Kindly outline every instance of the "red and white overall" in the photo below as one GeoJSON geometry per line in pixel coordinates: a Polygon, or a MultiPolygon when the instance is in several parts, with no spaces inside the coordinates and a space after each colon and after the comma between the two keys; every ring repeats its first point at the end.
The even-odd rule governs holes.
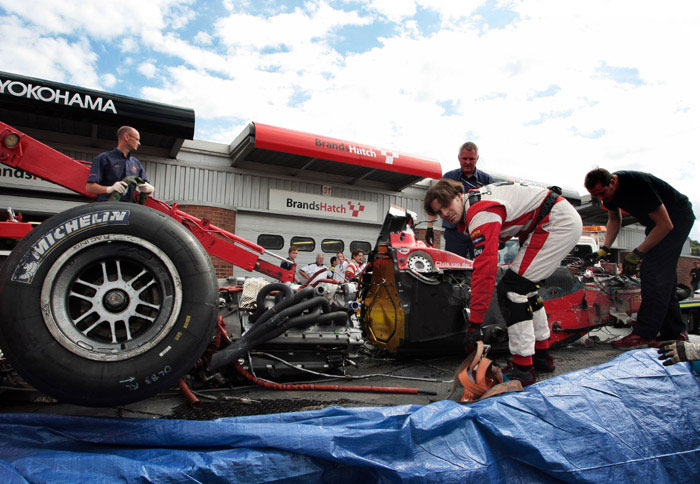
{"type": "Polygon", "coordinates": [[[479,189],[481,199],[470,204],[465,193],[465,220],[457,227],[462,233],[468,229],[475,248],[474,269],[471,286],[470,323],[482,323],[491,301],[497,274],[499,241],[506,241],[514,237],[520,238],[521,246],[517,256],[500,282],[497,289],[499,304],[508,328],[509,349],[513,357],[513,363],[524,366],[532,365],[532,356],[536,349],[548,350],[550,334],[546,315],[541,299],[538,294],[539,283],[551,275],[578,241],[582,231],[582,221],[574,207],[562,197],[550,193],[549,189],[516,183],[500,185],[488,185],[479,189]],[[547,215],[539,218],[540,210],[547,215]],[[547,206],[552,207],[547,214],[547,206]]]}

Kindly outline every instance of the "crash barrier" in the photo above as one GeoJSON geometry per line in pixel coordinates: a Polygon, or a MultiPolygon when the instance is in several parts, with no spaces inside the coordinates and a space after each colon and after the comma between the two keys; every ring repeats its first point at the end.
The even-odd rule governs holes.
{"type": "Polygon", "coordinates": [[[423,406],[346,408],[332,407],[315,411],[200,421],[97,418],[34,414],[6,414],[0,416],[0,475],[2,482],[140,482],[146,477],[151,482],[180,482],[185,480],[204,482],[432,482],[568,482],[587,483],[620,482],[695,483],[700,462],[700,384],[686,362],[666,367],[657,360],[656,350],[630,351],[603,365],[561,375],[528,387],[524,392],[504,394],[465,406],[446,400],[423,406]]]}

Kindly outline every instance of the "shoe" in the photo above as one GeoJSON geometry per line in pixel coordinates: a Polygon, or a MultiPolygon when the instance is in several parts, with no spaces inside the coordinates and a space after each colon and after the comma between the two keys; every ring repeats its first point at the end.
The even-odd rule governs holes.
{"type": "Polygon", "coordinates": [[[662,343],[669,341],[689,341],[688,333],[684,331],[674,337],[666,338],[660,335],[655,342],[649,344],[649,347],[659,348],[662,343]]]}
{"type": "Polygon", "coordinates": [[[524,371],[519,369],[512,364],[510,361],[507,366],[503,370],[503,376],[507,378],[512,381],[515,380],[520,381],[523,387],[533,384],[537,382],[535,371],[533,366],[528,371],[524,371]]]}
{"type": "Polygon", "coordinates": [[[655,344],[659,344],[656,339],[646,338],[636,334],[632,333],[623,338],[612,342],[611,345],[613,348],[621,350],[627,350],[651,347],[655,344]]]}
{"type": "Polygon", "coordinates": [[[537,372],[550,373],[555,371],[555,366],[553,358],[550,353],[543,358],[537,358],[534,355],[532,359],[534,368],[537,372]]]}

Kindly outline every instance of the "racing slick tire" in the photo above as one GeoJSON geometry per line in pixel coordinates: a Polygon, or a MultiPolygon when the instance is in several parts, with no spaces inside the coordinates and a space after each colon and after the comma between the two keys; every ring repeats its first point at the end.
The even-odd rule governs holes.
{"type": "Polygon", "coordinates": [[[187,229],[170,217],[150,208],[134,204],[105,202],[82,205],[53,216],[28,234],[12,252],[0,271],[0,347],[15,370],[35,388],[61,401],[86,406],[114,406],[138,401],[173,386],[197,361],[214,335],[217,311],[218,286],[213,266],[203,247],[187,229]]]}

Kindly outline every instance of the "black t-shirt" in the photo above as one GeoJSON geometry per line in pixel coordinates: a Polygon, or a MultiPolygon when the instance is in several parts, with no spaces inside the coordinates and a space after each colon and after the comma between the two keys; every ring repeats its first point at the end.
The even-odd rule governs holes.
{"type": "Polygon", "coordinates": [[[691,278],[691,282],[694,283],[700,281],[700,268],[694,268],[690,270],[691,278]]]}
{"type": "Polygon", "coordinates": [[[687,197],[676,190],[666,182],[651,174],[637,171],[619,171],[614,173],[618,178],[618,187],[611,202],[605,203],[605,208],[612,210],[619,208],[632,215],[644,226],[650,228],[656,226],[649,214],[657,209],[663,203],[672,222],[688,221],[695,218],[692,211],[692,207],[687,197]]]}

